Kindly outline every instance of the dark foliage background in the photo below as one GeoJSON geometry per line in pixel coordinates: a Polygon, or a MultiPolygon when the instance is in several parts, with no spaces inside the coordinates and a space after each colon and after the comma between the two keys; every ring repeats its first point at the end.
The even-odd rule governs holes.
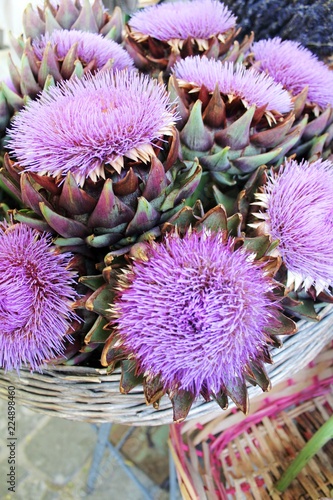
{"type": "Polygon", "coordinates": [[[284,39],[296,40],[319,56],[323,57],[328,56],[333,54],[333,0],[293,0],[289,1],[283,0],[223,0],[225,4],[237,15],[239,24],[243,27],[242,36],[254,31],[256,40],[269,37],[279,36],[284,39]]]}

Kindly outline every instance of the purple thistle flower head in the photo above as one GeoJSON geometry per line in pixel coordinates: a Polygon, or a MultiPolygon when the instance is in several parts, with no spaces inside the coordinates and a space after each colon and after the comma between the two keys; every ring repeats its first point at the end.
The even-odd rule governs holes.
{"type": "Polygon", "coordinates": [[[0,340],[0,366],[6,370],[19,369],[23,365],[29,365],[32,370],[38,370],[42,363],[64,353],[64,339],[70,327],[72,319],[77,319],[70,306],[77,297],[74,287],[75,282],[73,272],[68,269],[71,254],[57,254],[51,243],[50,237],[43,235],[23,224],[8,224],[1,221],[0,230],[0,317],[1,321],[0,340]]]}
{"type": "Polygon", "coordinates": [[[262,226],[264,231],[269,233],[274,240],[279,240],[278,250],[288,270],[288,278],[287,287],[293,284],[296,291],[303,283],[305,290],[314,285],[318,294],[333,283],[333,164],[329,161],[318,160],[312,163],[305,161],[298,163],[294,160],[288,160],[278,174],[272,174],[264,188],[264,192],[257,195],[260,204],[267,211],[255,215],[263,220],[263,222],[253,226],[262,226]]]}
{"type": "Polygon", "coordinates": [[[252,255],[242,249],[234,251],[231,239],[225,244],[221,233],[189,232],[181,239],[177,233],[167,236],[162,244],[152,244],[146,261],[135,261],[131,269],[125,271],[119,278],[119,291],[112,307],[112,312],[121,340],[128,352],[133,353],[141,372],[154,376],[160,376],[166,389],[172,390],[185,389],[197,396],[204,387],[216,394],[223,385],[238,378],[243,378],[248,362],[262,360],[262,349],[267,343],[268,336],[264,330],[275,322],[278,306],[272,294],[272,283],[259,264],[254,261],[252,255]]]}
{"type": "Polygon", "coordinates": [[[328,104],[333,105],[333,72],[310,51],[297,42],[286,40],[277,37],[272,39],[261,40],[253,44],[252,49],[256,62],[256,66],[273,77],[276,81],[280,83],[294,95],[298,94],[308,85],[308,100],[325,108],[328,104]]]}
{"type": "Polygon", "coordinates": [[[32,41],[32,45],[37,58],[42,61],[44,51],[48,43],[55,47],[59,59],[64,59],[67,54],[74,44],[78,43],[77,54],[79,59],[86,65],[90,62],[95,61],[96,69],[101,69],[111,58],[113,61],[112,69],[134,69],[134,62],[127,52],[117,43],[98,34],[74,30],[54,30],[51,34],[47,33],[39,38],[32,41]]]}
{"type": "Polygon", "coordinates": [[[223,62],[212,59],[209,59],[205,56],[190,56],[176,63],[173,69],[174,74],[182,87],[190,84],[199,89],[203,85],[207,88],[209,92],[213,92],[217,83],[221,93],[225,95],[230,99],[238,97],[243,101],[246,106],[250,106],[254,104],[259,107],[267,105],[267,110],[273,110],[281,113],[285,113],[290,111],[292,107],[291,98],[288,92],[278,83],[269,76],[259,72],[253,68],[247,69],[241,64],[235,64],[232,62],[223,62]]]}
{"type": "Polygon", "coordinates": [[[154,141],[173,132],[176,116],[164,86],[146,76],[134,72],[102,71],[94,76],[88,75],[79,80],[64,81],[42,93],[39,99],[32,101],[14,118],[10,133],[9,148],[25,171],[54,177],[65,176],[70,170],[78,184],[82,186],[87,178],[96,179],[105,176],[104,167],[112,167],[119,173],[123,167],[123,156],[146,162],[155,155],[152,145],[154,141]]]}
{"type": "Polygon", "coordinates": [[[191,39],[203,41],[215,36],[219,38],[225,33],[234,27],[237,19],[225,5],[217,0],[196,0],[192,1],[179,1],[175,3],[168,3],[149,7],[138,12],[133,15],[129,22],[133,35],[138,39],[143,40],[149,36],[161,41],[170,42],[177,40],[185,40],[190,37],[191,39]]]}

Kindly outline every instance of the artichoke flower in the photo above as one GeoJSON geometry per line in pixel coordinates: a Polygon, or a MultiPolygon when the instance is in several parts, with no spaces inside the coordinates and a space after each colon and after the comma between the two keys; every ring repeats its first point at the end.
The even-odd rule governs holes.
{"type": "Polygon", "coordinates": [[[333,225],[332,221],[333,205],[332,199],[333,183],[333,163],[327,160],[320,159],[314,162],[289,160],[277,171],[272,170],[267,177],[266,181],[255,195],[256,200],[255,205],[261,209],[253,214],[259,220],[249,225],[256,229],[256,234],[267,235],[279,242],[273,253],[280,256],[286,269],[285,283],[287,291],[300,293],[304,290],[310,293],[313,298],[318,297],[324,299],[323,293],[328,298],[333,282],[333,225]]]}
{"type": "Polygon", "coordinates": [[[216,58],[220,57],[235,60],[247,49],[252,39],[247,37],[239,47],[238,42],[233,43],[237,34],[236,23],[236,17],[221,3],[216,0],[194,0],[190,1],[180,1],[176,3],[150,6],[134,14],[126,26],[127,34],[125,41],[126,48],[134,60],[137,67],[141,70],[156,75],[162,70],[168,75],[175,62],[190,55],[203,55],[216,58]]]}
{"type": "Polygon", "coordinates": [[[88,72],[94,73],[100,70],[106,69],[121,70],[126,68],[130,70],[133,69],[133,61],[126,51],[116,42],[101,35],[80,30],[54,29],[53,31],[32,39],[30,38],[20,44],[16,44],[17,54],[20,58],[20,69],[15,65],[11,56],[9,54],[9,70],[11,80],[9,84],[2,82],[0,88],[0,132],[5,130],[8,125],[13,114],[21,109],[29,99],[34,99],[43,89],[63,80],[67,80],[74,76],[81,77],[88,72]]]}
{"type": "Polygon", "coordinates": [[[25,225],[20,223],[16,224],[0,221],[0,243],[1,247],[0,258],[0,301],[1,321],[0,344],[0,366],[7,370],[19,370],[22,365],[29,365],[32,370],[40,370],[40,365],[55,358],[66,354],[66,346],[65,341],[79,328],[80,320],[73,308],[78,297],[76,286],[76,274],[73,270],[73,255],[66,253],[59,253],[56,248],[51,242],[51,235],[41,234],[25,225]]]}
{"type": "Polygon", "coordinates": [[[94,291],[86,303],[87,310],[100,314],[98,320],[86,337],[85,342],[98,341],[104,344],[101,361],[111,372],[120,361],[122,372],[119,391],[127,393],[138,384],[143,383],[146,402],[158,408],[160,398],[167,392],[172,401],[175,422],[185,418],[193,402],[200,394],[208,401],[213,397],[222,408],[227,408],[229,396],[242,411],[248,412],[246,380],[266,391],[270,389],[270,382],[263,363],[272,363],[269,351],[270,346],[282,346],[277,335],[293,334],[296,330],[296,324],[283,314],[279,305],[280,297],[273,277],[279,259],[265,256],[273,244],[268,236],[247,238],[240,231],[242,217],[239,213],[228,218],[223,205],[218,205],[205,214],[199,200],[193,208],[185,207],[162,227],[162,234],[158,239],[134,244],[126,255],[127,265],[119,261],[119,251],[111,251],[105,258],[105,267],[101,276],[84,276],[80,280],[94,291]]]}
{"type": "Polygon", "coordinates": [[[120,392],[126,393],[142,382],[147,403],[158,407],[160,398],[167,393],[173,404],[175,422],[183,421],[196,398],[213,399],[224,409],[230,398],[243,413],[248,412],[247,382],[268,391],[271,386],[264,363],[272,363],[270,348],[282,346],[280,335],[291,335],[298,329],[293,319],[302,316],[317,320],[314,301],[333,301],[332,190],[333,165],[329,160],[333,136],[333,78],[327,67],[299,45],[277,39],[253,43],[253,35],[237,43],[236,17],[218,0],[169,3],[148,8],[134,14],[127,25],[124,47],[121,9],[108,14],[100,0],[45,0],[43,8],[28,6],[24,15],[25,38],[11,39],[21,64],[9,63],[11,82],[0,84],[0,132],[7,151],[0,167],[0,187],[6,195],[0,198],[0,307],[2,323],[0,365],[8,371],[26,365],[38,371],[44,362],[106,366],[108,373],[121,366],[120,392]],[[7,195],[15,199],[15,210],[7,209],[7,195]],[[168,78],[168,90],[162,80],[168,78]]]}
{"type": "Polygon", "coordinates": [[[318,59],[311,51],[294,41],[286,40],[277,37],[272,39],[261,40],[253,44],[248,60],[259,70],[271,76],[294,96],[303,96],[295,107],[296,120],[295,125],[300,124],[306,116],[308,122],[301,137],[289,153],[296,154],[298,159],[311,159],[315,160],[319,157],[328,158],[332,152],[333,130],[333,73],[326,64],[318,59]]]}
{"type": "Polygon", "coordinates": [[[204,181],[205,193],[199,191],[198,198],[212,198],[212,193],[236,188],[236,197],[244,181],[261,165],[273,165],[281,163],[284,157],[301,137],[305,122],[295,127],[294,104],[288,91],[270,77],[251,68],[247,69],[242,65],[195,56],[187,58],[175,64],[173,73],[169,81],[169,90],[172,97],[178,100],[178,109],[181,119],[177,124],[180,131],[183,158],[187,160],[198,158],[204,172],[204,181]]]}
{"type": "Polygon", "coordinates": [[[117,244],[126,246],[148,231],[165,222],[183,206],[183,200],[192,194],[200,182],[201,169],[196,161],[184,163],[177,161],[179,150],[178,134],[175,128],[177,117],[164,85],[134,72],[121,72],[105,71],[98,74],[64,82],[43,92],[39,99],[29,102],[27,106],[15,116],[9,134],[9,147],[14,163],[7,157],[0,179],[7,187],[30,211],[24,210],[17,213],[15,218],[41,230],[53,232],[60,236],[57,240],[57,244],[71,249],[80,247],[86,253],[86,245],[99,248],[117,244]]]}
{"type": "Polygon", "coordinates": [[[107,12],[101,0],[94,0],[92,4],[89,0],[44,0],[44,8],[34,8],[30,2],[26,8],[23,15],[23,25],[25,36],[32,39],[36,38],[51,32],[56,29],[79,30],[95,33],[99,33],[108,38],[121,42],[122,38],[121,36],[123,27],[122,22],[122,14],[120,8],[117,6],[111,14],[107,12]]]}
{"type": "Polygon", "coordinates": [[[117,43],[100,35],[77,30],[66,30],[54,30],[51,34],[47,33],[38,38],[26,41],[25,51],[22,55],[21,62],[25,74],[20,74],[17,68],[12,68],[12,81],[16,89],[24,96],[34,97],[44,88],[48,78],[52,77],[55,82],[70,78],[75,75],[80,76],[89,71],[93,73],[108,68],[116,70],[133,69],[133,61],[124,49],[117,43]]]}

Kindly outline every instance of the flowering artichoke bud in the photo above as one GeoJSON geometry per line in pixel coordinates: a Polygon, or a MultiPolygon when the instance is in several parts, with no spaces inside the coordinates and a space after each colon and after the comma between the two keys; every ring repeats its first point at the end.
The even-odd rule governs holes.
{"type": "Polygon", "coordinates": [[[31,3],[28,5],[23,14],[23,24],[25,36],[32,39],[39,37],[56,29],[79,30],[94,33],[99,33],[108,38],[121,42],[123,25],[122,22],[122,14],[120,8],[116,7],[111,15],[107,12],[101,0],[94,0],[92,5],[89,0],[44,0],[44,7],[34,9],[31,3]]]}
{"type": "Polygon", "coordinates": [[[79,318],[73,310],[78,297],[75,268],[75,259],[71,254],[58,252],[56,248],[51,242],[51,235],[42,234],[24,224],[0,221],[0,299],[1,321],[0,344],[0,366],[6,370],[19,370],[21,366],[28,366],[33,370],[40,370],[42,364],[59,356],[64,357],[78,349],[77,343],[72,341],[77,338],[81,327],[79,318]]]}
{"type": "MultiPolygon", "coordinates": [[[[226,408],[229,396],[242,411],[248,412],[246,381],[260,385],[264,391],[270,390],[270,382],[264,367],[265,362],[271,363],[269,347],[281,345],[276,334],[293,334],[296,329],[295,323],[282,314],[275,294],[276,284],[270,271],[273,258],[265,258],[265,252],[270,246],[269,237],[247,238],[240,236],[241,218],[238,213],[228,219],[223,206],[216,206],[204,215],[199,201],[193,209],[186,207],[165,226],[163,236],[156,242],[136,243],[128,254],[130,265],[120,270],[113,266],[114,251],[104,258],[109,266],[104,269],[104,278],[107,282],[94,291],[87,303],[87,308],[103,315],[104,333],[112,331],[103,348],[101,362],[111,370],[119,360],[122,366],[120,392],[126,393],[139,383],[143,382],[146,401],[157,407],[162,395],[167,392],[173,402],[175,422],[185,419],[193,401],[201,394],[208,402],[212,396],[222,408],[226,408]]],[[[88,287],[96,278],[87,277],[82,280],[88,287]]]]}
{"type": "Polygon", "coordinates": [[[233,44],[236,33],[236,19],[226,7],[216,0],[195,0],[191,2],[182,1],[149,7],[134,14],[128,23],[127,27],[126,47],[139,69],[157,75],[161,70],[169,74],[170,70],[176,61],[190,55],[203,55],[216,58],[221,57],[225,58],[227,54],[229,59],[235,60],[248,46],[249,40],[244,41],[241,48],[238,43],[233,44]]]}
{"type": "Polygon", "coordinates": [[[261,210],[254,213],[258,221],[251,224],[259,235],[268,235],[279,243],[273,253],[280,257],[284,266],[284,272],[280,271],[280,278],[285,285],[287,292],[292,292],[293,299],[302,297],[304,309],[308,303],[308,312],[312,308],[314,317],[313,299],[319,298],[324,301],[332,301],[332,296],[330,292],[333,282],[333,227],[332,223],[333,203],[332,199],[333,183],[333,163],[321,159],[311,163],[304,161],[300,163],[294,160],[289,160],[277,171],[272,170],[264,183],[255,196],[257,200],[255,204],[261,210]],[[305,290],[308,294],[304,295],[305,290]]]}
{"type": "Polygon", "coordinates": [[[98,34],[75,30],[62,29],[53,31],[32,40],[29,38],[19,50],[19,55],[21,59],[21,66],[19,70],[9,55],[9,69],[11,80],[9,86],[5,82],[1,82],[0,105],[0,131],[4,131],[9,124],[11,116],[22,108],[29,98],[34,99],[43,89],[63,80],[67,80],[74,76],[81,77],[88,72],[95,73],[96,71],[110,69],[116,70],[133,69],[133,61],[125,50],[117,43],[98,34]]]}
{"type": "MultiPolygon", "coordinates": [[[[261,165],[278,165],[300,138],[306,121],[294,127],[295,118],[291,96],[280,84],[275,82],[270,76],[260,73],[253,68],[247,69],[242,65],[229,62],[225,63],[204,57],[194,56],[185,59],[175,64],[173,76],[169,79],[169,90],[172,97],[178,100],[178,108],[181,118],[177,125],[180,131],[183,158],[189,160],[197,157],[204,171],[205,197],[220,188],[225,189],[234,186],[238,189],[242,186],[242,180],[247,178],[261,165]]],[[[204,194],[200,193],[199,198],[204,200],[204,194]]]]}
{"type": "Polygon", "coordinates": [[[6,167],[1,176],[2,181],[13,194],[35,213],[18,212],[15,218],[43,230],[58,233],[57,245],[85,250],[86,245],[100,248],[115,244],[128,245],[144,233],[165,222],[182,206],[183,200],[192,194],[200,182],[201,169],[196,162],[181,163],[177,161],[179,150],[178,134],[175,128],[176,114],[163,84],[136,73],[104,71],[98,74],[68,81],[52,87],[15,116],[9,135],[9,148],[15,164],[7,158],[6,167]]]}
{"type": "Polygon", "coordinates": [[[315,160],[320,156],[326,158],[332,154],[333,128],[333,73],[326,64],[321,61],[307,49],[296,42],[287,40],[283,41],[279,37],[271,39],[262,40],[253,44],[248,60],[259,70],[269,75],[276,81],[282,84],[294,97],[299,96],[296,100],[295,105],[296,125],[303,122],[305,116],[308,122],[301,137],[289,153],[296,153],[298,159],[306,158],[315,160]]]}

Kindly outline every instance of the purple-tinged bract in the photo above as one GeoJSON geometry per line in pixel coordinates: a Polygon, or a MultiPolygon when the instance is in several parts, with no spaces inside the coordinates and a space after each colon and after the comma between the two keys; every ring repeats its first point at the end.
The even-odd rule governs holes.
{"type": "Polygon", "coordinates": [[[288,40],[283,41],[278,37],[271,39],[261,40],[253,44],[252,49],[256,63],[260,70],[268,74],[281,84],[294,95],[298,94],[306,87],[308,87],[308,100],[325,108],[328,104],[333,105],[333,72],[311,52],[297,42],[288,40]]]}
{"type": "Polygon", "coordinates": [[[223,62],[205,57],[195,56],[193,57],[188,57],[176,63],[174,67],[174,73],[176,78],[180,80],[180,85],[188,83],[193,84],[199,88],[203,85],[207,88],[209,92],[213,92],[217,84],[221,93],[226,95],[230,98],[240,97],[247,106],[255,105],[259,107],[267,105],[267,110],[273,110],[281,113],[285,113],[290,111],[292,107],[291,99],[289,93],[278,83],[271,77],[259,72],[254,69],[246,69],[243,65],[230,62],[223,62]]]}
{"type": "Polygon", "coordinates": [[[33,40],[32,45],[35,53],[38,59],[42,61],[44,50],[49,42],[52,47],[56,47],[57,54],[59,59],[64,59],[74,44],[78,44],[77,49],[77,57],[86,65],[95,60],[96,69],[101,69],[111,58],[113,61],[112,69],[116,69],[121,70],[126,68],[133,69],[134,65],[133,61],[126,51],[117,43],[98,34],[75,30],[54,30],[51,34],[47,33],[39,38],[33,40]]]}
{"type": "Polygon", "coordinates": [[[123,167],[123,156],[147,162],[154,155],[153,146],[154,141],[172,133],[176,117],[164,86],[146,76],[124,71],[103,71],[94,76],[88,75],[79,80],[64,81],[57,86],[43,92],[38,100],[32,101],[15,117],[10,133],[9,147],[17,161],[25,171],[55,177],[64,177],[70,170],[79,185],[83,185],[86,179],[90,177],[94,181],[98,178],[105,177],[105,167],[112,168],[119,172],[123,167]]]}
{"type": "Polygon", "coordinates": [[[275,322],[278,307],[272,294],[272,283],[259,264],[253,261],[252,255],[242,249],[233,251],[232,240],[224,243],[221,233],[201,233],[191,232],[180,238],[177,233],[167,236],[163,243],[152,245],[146,261],[135,261],[132,268],[125,271],[119,278],[119,291],[112,307],[112,312],[121,340],[128,352],[133,354],[138,363],[139,370],[149,376],[160,376],[166,390],[188,390],[196,397],[205,386],[212,393],[217,393],[226,384],[243,378],[248,363],[262,360],[262,351],[268,339],[265,329],[275,322]]]}
{"type": "Polygon", "coordinates": [[[132,32],[152,37],[162,41],[183,40],[190,38],[200,40],[206,40],[211,37],[220,35],[235,27],[236,19],[224,4],[216,0],[196,0],[191,2],[186,2],[182,1],[149,7],[134,14],[129,22],[132,32]]]}
{"type": "Polygon", "coordinates": [[[43,235],[21,223],[12,225],[2,222],[0,226],[0,318],[1,322],[0,337],[0,366],[7,370],[19,370],[21,366],[27,365],[33,370],[38,370],[42,363],[64,353],[64,339],[70,327],[72,319],[76,318],[71,306],[77,297],[74,286],[75,282],[73,272],[68,269],[71,256],[65,253],[57,255],[48,235],[43,235]]]}
{"type": "Polygon", "coordinates": [[[288,270],[288,285],[294,284],[296,290],[303,284],[306,289],[313,285],[318,293],[333,284],[333,164],[329,161],[318,160],[312,163],[305,161],[298,163],[293,160],[288,160],[278,174],[272,174],[264,188],[264,192],[257,195],[261,205],[267,210],[263,213],[255,215],[264,220],[262,226],[275,240],[279,240],[278,250],[288,270]]]}

